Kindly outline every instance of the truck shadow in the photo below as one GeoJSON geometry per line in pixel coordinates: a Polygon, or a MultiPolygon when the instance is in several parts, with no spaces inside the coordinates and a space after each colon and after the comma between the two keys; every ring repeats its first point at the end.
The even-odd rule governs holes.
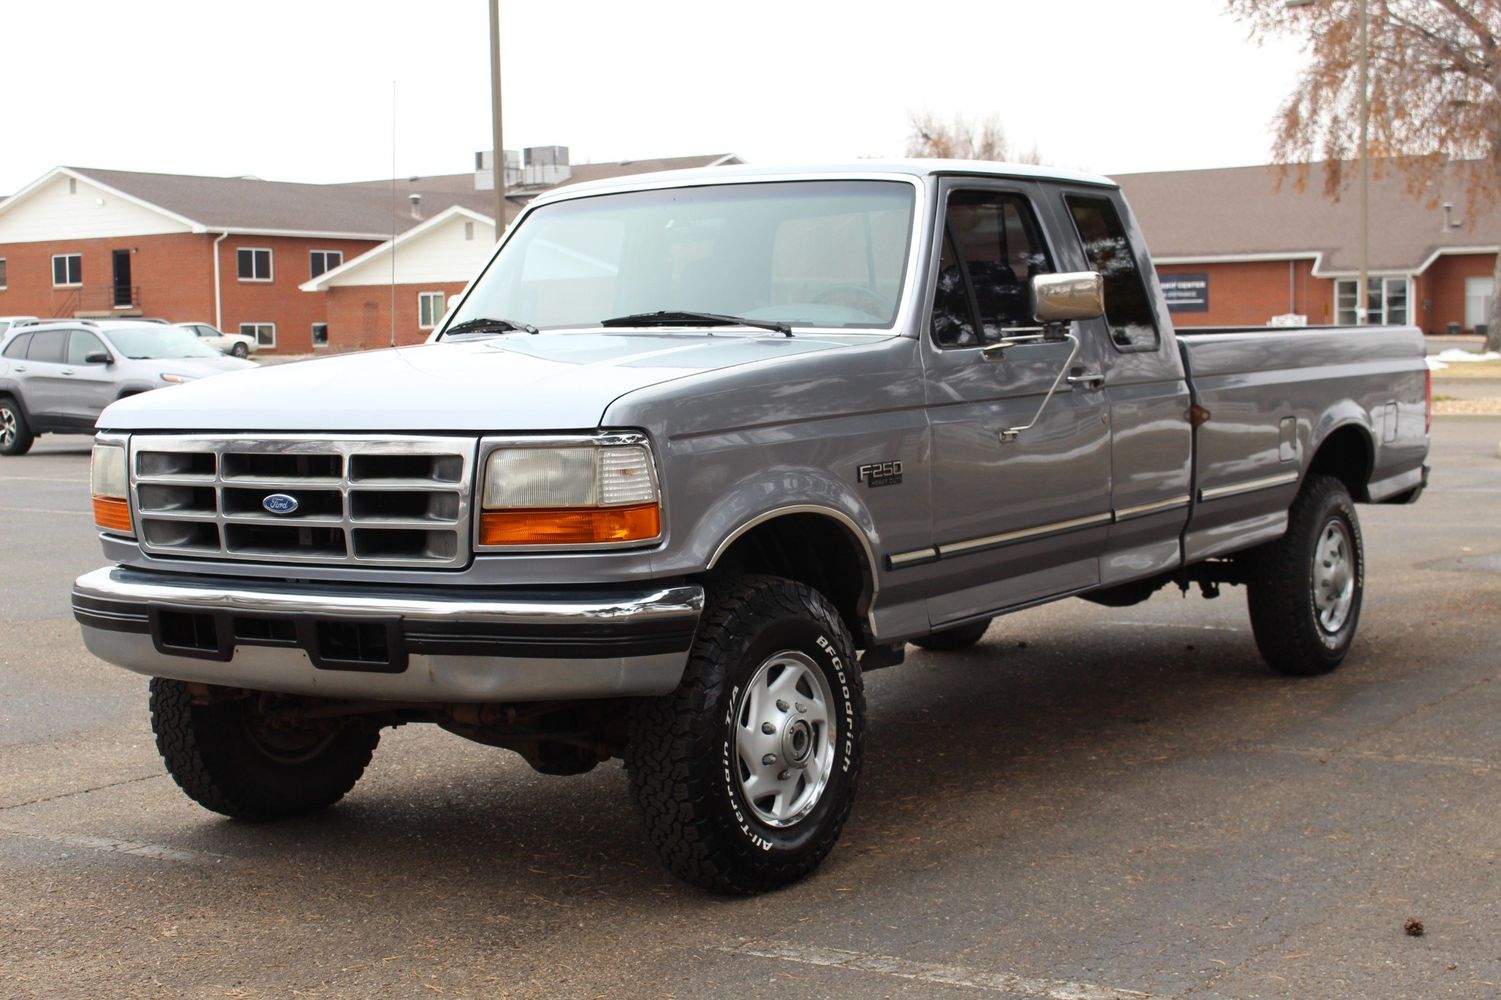
{"type": "MultiPolygon", "coordinates": [[[[992,843],[1007,836],[1008,824],[993,821],[1011,812],[1065,830],[1073,808],[1086,808],[1092,790],[1179,757],[1216,752],[1314,718],[1339,696],[1334,678],[1297,682],[1273,677],[1259,659],[1248,631],[1096,624],[1078,627],[1080,616],[1051,614],[1077,627],[1063,631],[1034,620],[1004,619],[974,650],[936,655],[911,649],[907,665],[869,675],[865,764],[854,814],[826,870],[859,879],[868,865],[886,870],[903,854],[914,867],[943,865],[912,832],[916,820],[922,830],[967,842],[992,843]]],[[[640,831],[619,761],[574,779],[536,776],[518,757],[431,731],[388,736],[363,784],[342,804],[324,815],[274,826],[205,823],[198,838],[202,850],[257,858],[295,852],[298,863],[340,880],[369,881],[373,891],[410,883],[438,893],[481,891],[495,899],[593,897],[629,907],[647,894],[674,898],[691,907],[715,901],[667,877],[640,831]]]]}

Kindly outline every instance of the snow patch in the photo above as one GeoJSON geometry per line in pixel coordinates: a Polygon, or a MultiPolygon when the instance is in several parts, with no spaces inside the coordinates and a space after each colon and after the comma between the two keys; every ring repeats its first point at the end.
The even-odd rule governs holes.
{"type": "Polygon", "coordinates": [[[1501,352],[1473,352],[1458,348],[1450,348],[1434,356],[1430,361],[1435,360],[1445,366],[1451,363],[1475,363],[1501,361],[1501,352]]]}

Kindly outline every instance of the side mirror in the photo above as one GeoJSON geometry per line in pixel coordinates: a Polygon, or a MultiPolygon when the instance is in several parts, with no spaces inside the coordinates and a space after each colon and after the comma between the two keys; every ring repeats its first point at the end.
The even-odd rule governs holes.
{"type": "Polygon", "coordinates": [[[1043,325],[1067,323],[1071,321],[1095,319],[1104,315],[1104,284],[1102,276],[1096,271],[1036,275],[1031,280],[1031,285],[1036,321],[1043,325]]]}
{"type": "Polygon", "coordinates": [[[113,356],[107,352],[94,352],[87,355],[84,360],[84,364],[101,364],[108,365],[113,363],[113,356]]]}

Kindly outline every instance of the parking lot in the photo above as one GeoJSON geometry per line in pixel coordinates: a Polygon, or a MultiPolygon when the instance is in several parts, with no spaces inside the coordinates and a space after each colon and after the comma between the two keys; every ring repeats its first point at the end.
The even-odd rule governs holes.
{"type": "Polygon", "coordinates": [[[1417,507],[1361,507],[1369,564],[1361,633],[1348,663],[1334,675],[1301,681],[1271,675],[1256,656],[1240,590],[1212,603],[1166,591],[1141,606],[1110,610],[1074,600],[1000,620],[976,650],[942,655],[912,651],[906,666],[870,675],[867,764],[853,818],[832,858],[806,883],[758,899],[719,899],[679,885],[662,872],[639,829],[618,763],[577,778],[543,778],[512,755],[417,726],[386,733],[367,777],[341,805],[320,816],[271,826],[231,822],[197,808],[165,776],[150,738],[144,679],[98,662],[84,652],[67,606],[70,581],[101,562],[88,513],[86,438],[44,438],[30,456],[0,463],[0,996],[945,997],[1471,997],[1501,994],[1501,794],[1501,531],[1501,417],[1449,416],[1435,424],[1433,486],[1417,507]]]}

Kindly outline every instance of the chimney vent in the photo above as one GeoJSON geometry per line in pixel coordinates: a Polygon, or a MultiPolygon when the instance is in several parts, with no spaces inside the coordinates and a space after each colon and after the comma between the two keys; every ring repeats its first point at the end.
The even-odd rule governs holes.
{"type": "Polygon", "coordinates": [[[422,197],[421,193],[413,193],[409,195],[411,217],[417,220],[421,220],[422,216],[420,208],[422,197]]]}

